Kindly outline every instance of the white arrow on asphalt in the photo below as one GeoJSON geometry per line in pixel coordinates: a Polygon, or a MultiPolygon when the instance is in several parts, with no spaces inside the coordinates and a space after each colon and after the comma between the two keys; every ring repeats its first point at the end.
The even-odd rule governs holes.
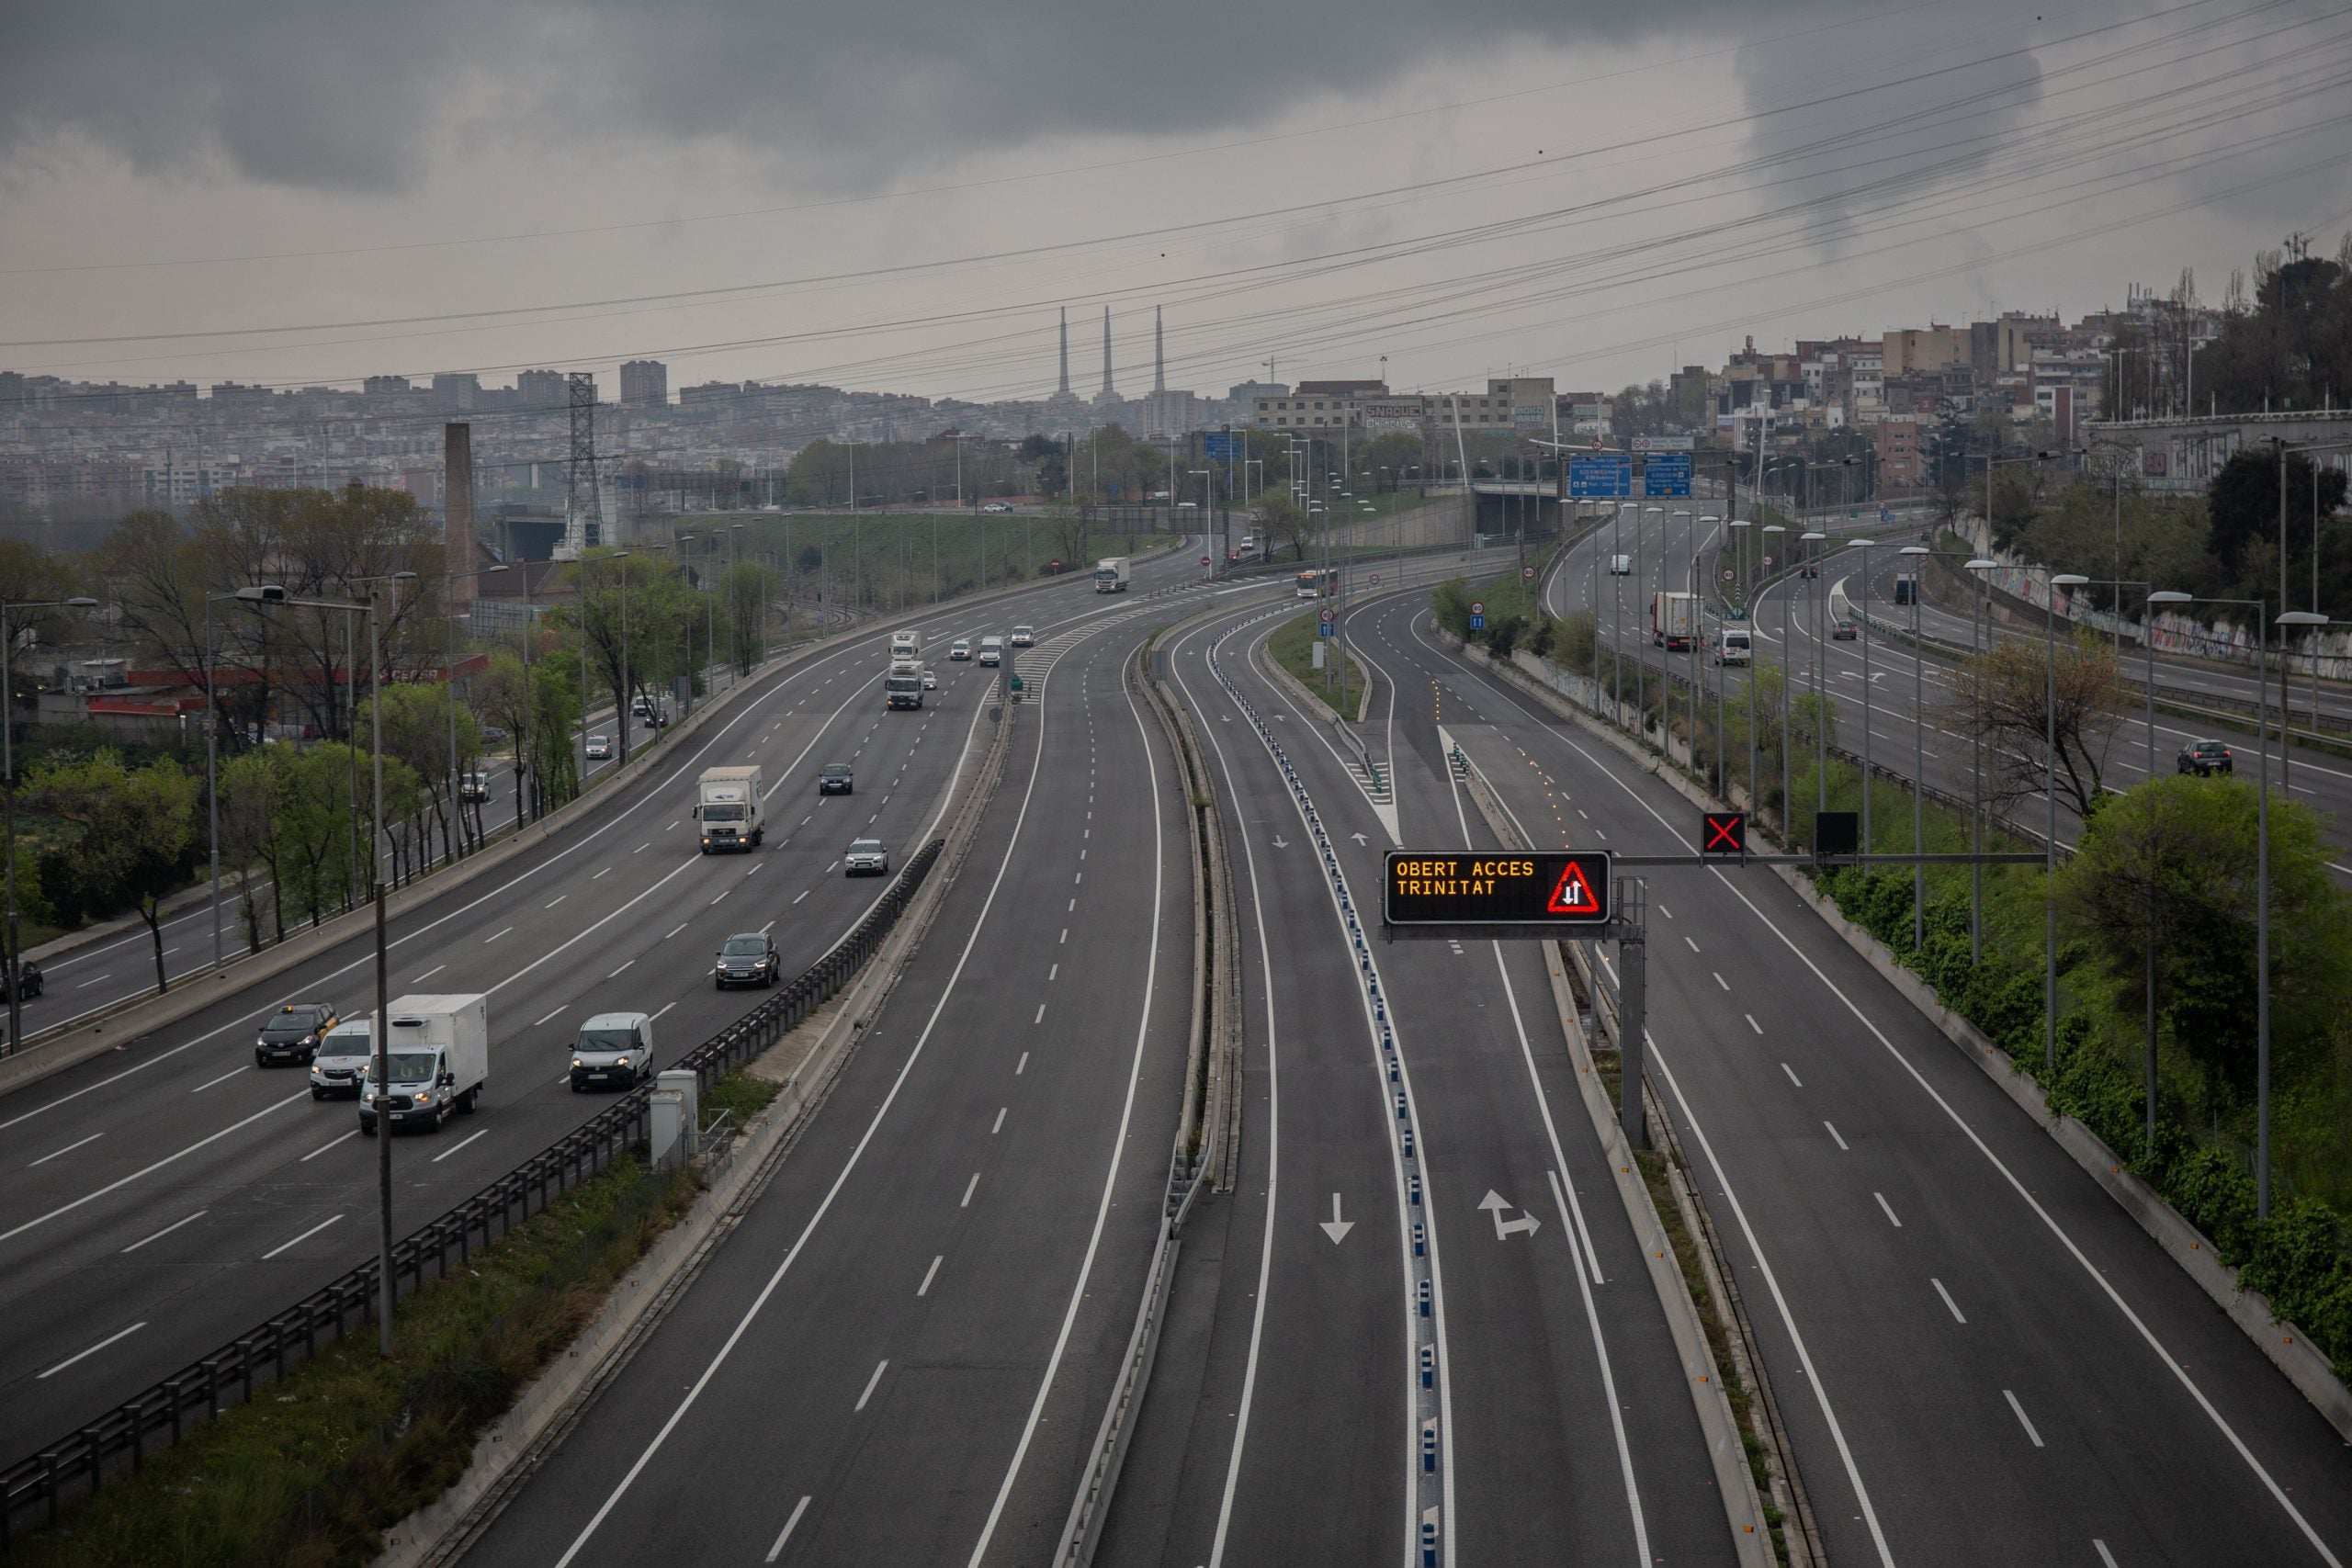
{"type": "Polygon", "coordinates": [[[1354,1222],[1347,1222],[1340,1218],[1340,1194],[1335,1191],[1332,1195],[1332,1220],[1319,1223],[1319,1226],[1335,1245],[1339,1244],[1353,1227],[1354,1222]]]}
{"type": "Polygon", "coordinates": [[[1286,721],[1286,715],[1278,712],[1271,716],[1277,721],[1286,721]]]}
{"type": "Polygon", "coordinates": [[[1360,847],[1364,846],[1367,842],[1366,837],[1363,832],[1359,831],[1351,835],[1360,847]]]}
{"type": "Polygon", "coordinates": [[[1520,1219],[1507,1222],[1502,1217],[1502,1212],[1513,1206],[1490,1189],[1478,1206],[1492,1215],[1498,1241],[1516,1233],[1533,1234],[1540,1226],[1540,1221],[1530,1213],[1520,1219]]]}
{"type": "Polygon", "coordinates": [[[1272,841],[1273,847],[1277,849],[1288,848],[1288,843],[1277,834],[1272,841]]]}

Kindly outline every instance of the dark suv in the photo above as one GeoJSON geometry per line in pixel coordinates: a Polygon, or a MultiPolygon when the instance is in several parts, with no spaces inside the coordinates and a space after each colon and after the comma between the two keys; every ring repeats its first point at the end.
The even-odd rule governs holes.
{"type": "Polygon", "coordinates": [[[714,970],[715,988],[723,989],[732,985],[774,986],[779,977],[779,954],[772,940],[761,932],[736,933],[728,938],[718,953],[714,970]]]}
{"type": "MultiPolygon", "coordinates": [[[[43,994],[45,986],[44,976],[38,964],[29,960],[19,960],[17,967],[22,981],[23,998],[38,998],[43,994]]],[[[9,987],[5,965],[0,965],[0,1001],[9,1000],[9,987]]]]}
{"type": "Polygon", "coordinates": [[[854,773],[850,764],[836,762],[824,765],[820,770],[818,782],[820,795],[839,794],[847,795],[854,793],[854,773]]]}
{"type": "Polygon", "coordinates": [[[283,1060],[309,1064],[322,1039],[338,1021],[336,1010],[329,1003],[285,1004],[263,1020],[254,1048],[255,1066],[266,1066],[283,1060]]]}
{"type": "Polygon", "coordinates": [[[2179,751],[2177,758],[2177,772],[2182,774],[2194,773],[2203,777],[2216,773],[2229,774],[2233,773],[2233,754],[2227,744],[2216,739],[2193,740],[2179,751]]]}

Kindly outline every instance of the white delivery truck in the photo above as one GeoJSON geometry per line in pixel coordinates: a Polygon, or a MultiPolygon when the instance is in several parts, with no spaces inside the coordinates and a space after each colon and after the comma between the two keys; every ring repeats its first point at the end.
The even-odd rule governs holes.
{"type": "Polygon", "coordinates": [[[1128,558],[1106,558],[1099,561],[1095,572],[1095,590],[1099,593],[1125,592],[1129,586],[1130,564],[1128,558]]]}
{"type": "Polygon", "coordinates": [[[921,709],[923,705],[923,667],[917,659],[893,659],[885,678],[886,706],[890,709],[921,709]]]}
{"type": "Polygon", "coordinates": [[[392,1130],[419,1126],[437,1131],[452,1114],[475,1111],[488,1077],[487,998],[480,993],[437,994],[411,994],[394,999],[389,1008],[386,1086],[375,1084],[373,1056],[360,1094],[359,1122],[362,1134],[375,1134],[380,1111],[392,1130]]]}
{"type": "Polygon", "coordinates": [[[1672,651],[1689,649],[1700,632],[1700,605],[1695,594],[1682,592],[1662,592],[1653,593],[1651,610],[1653,642],[1672,651]]]}
{"type": "Polygon", "coordinates": [[[922,650],[921,634],[916,629],[904,629],[894,633],[891,639],[890,657],[894,663],[902,660],[920,660],[922,650]]]}
{"type": "Polygon", "coordinates": [[[1003,640],[1001,637],[991,635],[983,637],[980,641],[977,663],[984,667],[996,667],[1001,664],[1003,649],[1003,640]]]}
{"type": "Polygon", "coordinates": [[[763,836],[762,769],[755,765],[713,767],[705,771],[698,781],[698,798],[693,814],[700,825],[700,846],[703,853],[757,848],[763,836]]]}

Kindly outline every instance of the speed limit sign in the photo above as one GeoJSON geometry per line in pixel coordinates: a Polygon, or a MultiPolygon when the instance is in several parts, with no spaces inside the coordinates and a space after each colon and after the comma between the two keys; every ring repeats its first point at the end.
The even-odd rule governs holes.
{"type": "Polygon", "coordinates": [[[1475,616],[1483,616],[1485,613],[1483,603],[1474,601],[1470,607],[1471,614],[1475,616]]]}
{"type": "Polygon", "coordinates": [[[1370,585],[1376,587],[1380,581],[1379,574],[1375,572],[1371,574],[1369,580],[1370,585]]]}
{"type": "Polygon", "coordinates": [[[1532,580],[1535,577],[1537,569],[1532,565],[1522,568],[1522,579],[1532,580]]]}

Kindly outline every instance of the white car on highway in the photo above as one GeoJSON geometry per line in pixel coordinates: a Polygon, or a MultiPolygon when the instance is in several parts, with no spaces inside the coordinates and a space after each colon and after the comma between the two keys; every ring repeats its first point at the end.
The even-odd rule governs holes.
{"type": "Polygon", "coordinates": [[[887,849],[880,840],[873,839],[861,839],[852,841],[845,853],[842,861],[845,875],[888,875],[889,871],[889,857],[887,849]]]}
{"type": "Polygon", "coordinates": [[[611,739],[606,735],[592,735],[584,743],[584,755],[587,760],[609,760],[613,754],[611,739]]]}

